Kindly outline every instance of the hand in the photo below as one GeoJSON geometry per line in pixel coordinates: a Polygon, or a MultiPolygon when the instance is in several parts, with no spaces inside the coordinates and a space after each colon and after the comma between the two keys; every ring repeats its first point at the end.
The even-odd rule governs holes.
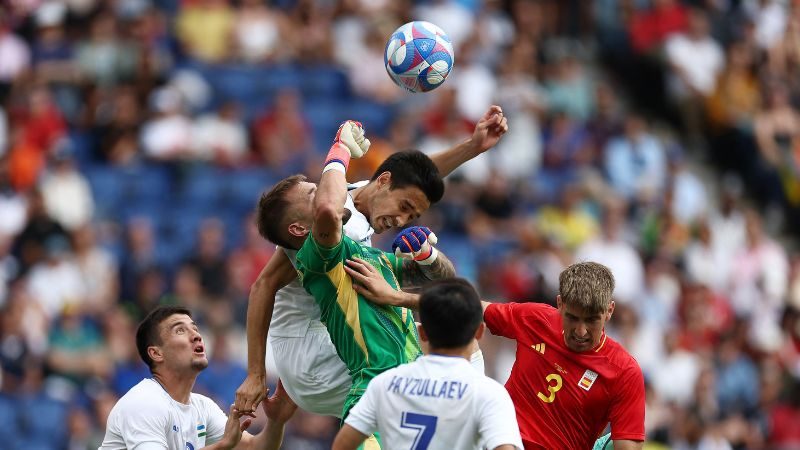
{"type": "Polygon", "coordinates": [[[271,396],[263,403],[262,407],[268,419],[281,424],[285,423],[292,417],[296,410],[297,406],[285,390],[280,380],[278,380],[275,393],[271,396]]]}
{"type": "Polygon", "coordinates": [[[363,127],[361,123],[353,120],[347,120],[340,125],[334,140],[334,144],[339,143],[343,145],[349,151],[351,158],[355,159],[360,158],[367,153],[371,144],[369,140],[365,136],[363,127]]]}
{"type": "Polygon", "coordinates": [[[399,257],[407,259],[412,259],[420,264],[427,265],[431,264],[437,257],[437,251],[432,245],[436,244],[438,240],[435,234],[427,227],[414,226],[402,230],[397,236],[392,244],[392,248],[395,254],[399,257]]]}
{"type": "Polygon", "coordinates": [[[243,431],[249,427],[255,415],[250,413],[245,413],[238,410],[231,404],[225,427],[224,433],[219,443],[224,447],[230,449],[235,448],[241,439],[243,431]],[[248,416],[247,418],[240,422],[241,417],[248,416]]]}
{"type": "Polygon", "coordinates": [[[504,116],[501,108],[496,105],[492,105],[488,110],[484,116],[479,121],[476,125],[471,140],[480,153],[484,152],[497,144],[502,136],[508,131],[507,119],[504,116]]]}
{"type": "Polygon", "coordinates": [[[354,290],[369,300],[379,304],[397,305],[399,291],[395,290],[384,278],[380,271],[367,261],[357,257],[347,260],[344,269],[351,277],[355,283],[353,285],[354,290]]]}
{"type": "Polygon", "coordinates": [[[247,377],[237,389],[235,395],[235,401],[234,405],[237,410],[246,413],[253,413],[261,401],[265,398],[267,393],[266,384],[266,374],[258,374],[248,373],[247,377]]]}

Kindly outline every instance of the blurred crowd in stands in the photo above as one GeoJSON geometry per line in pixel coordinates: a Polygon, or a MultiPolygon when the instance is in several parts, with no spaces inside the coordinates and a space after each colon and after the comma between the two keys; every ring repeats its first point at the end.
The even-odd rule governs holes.
{"type": "MultiPolygon", "coordinates": [[[[274,248],[258,236],[250,213],[260,192],[282,176],[302,171],[316,178],[329,141],[341,119],[361,119],[374,145],[367,158],[353,163],[349,178],[366,179],[385,156],[399,149],[441,150],[464,140],[490,104],[501,104],[511,129],[499,145],[451,175],[444,199],[419,221],[437,231],[442,249],[488,300],[554,302],[561,268],[577,260],[595,260],[613,268],[617,309],[607,331],[637,357],[647,382],[647,449],[800,449],[800,253],[795,243],[800,219],[800,3],[792,0],[340,0],[5,0],[0,3],[0,422],[0,448],[44,450],[97,448],[103,437],[105,419],[117,398],[149,373],[136,354],[134,332],[138,320],[156,304],[177,303],[191,307],[207,339],[211,362],[195,388],[227,407],[245,374],[244,322],[249,287],[274,248]],[[444,85],[430,94],[408,95],[385,75],[382,57],[386,37],[408,20],[429,20],[447,31],[455,46],[455,69],[444,85]]],[[[294,450],[329,448],[338,421],[299,412],[290,425],[284,448],[294,450]]],[[[515,354],[511,343],[487,336],[482,343],[488,374],[504,382],[515,354]]],[[[393,236],[379,236],[374,243],[386,249],[393,236]]]]}

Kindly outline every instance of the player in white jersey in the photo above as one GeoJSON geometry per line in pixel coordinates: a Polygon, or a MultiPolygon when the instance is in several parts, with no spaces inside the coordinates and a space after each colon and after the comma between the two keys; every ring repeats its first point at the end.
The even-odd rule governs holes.
{"type": "Polygon", "coordinates": [[[296,408],[280,385],[273,396],[266,401],[263,408],[268,420],[263,430],[255,436],[243,431],[249,426],[251,418],[240,419],[247,414],[231,408],[229,417],[209,398],[191,391],[198,374],[208,366],[203,340],[187,309],[171,306],[154,309],[138,327],[136,337],[138,352],[150,369],[152,377],[143,380],[127,392],[117,403],[109,414],[104,440],[98,450],[179,450],[216,449],[278,449],[281,443],[284,423],[290,418],[296,408]]]}
{"type": "MultiPolygon", "coordinates": [[[[289,252],[279,247],[251,288],[247,317],[248,376],[236,392],[235,406],[240,410],[252,412],[263,398],[267,375],[264,364],[267,338],[269,336],[278,374],[292,399],[304,410],[324,415],[341,416],[343,403],[352,381],[343,362],[339,358],[324,326],[321,322],[319,308],[314,300],[300,285],[289,252]]],[[[412,186],[397,188],[393,185],[392,171],[381,165],[372,180],[351,185],[345,206],[350,215],[344,226],[345,234],[356,241],[370,246],[372,233],[380,233],[394,227],[403,227],[424,212],[428,206],[409,200],[419,196],[409,195],[409,190],[417,189],[412,186]]],[[[492,106],[476,126],[472,137],[457,146],[430,156],[443,178],[459,166],[494,146],[507,130],[507,123],[499,106],[492,106]]],[[[472,363],[483,373],[483,357],[476,345],[472,363]]],[[[262,226],[271,226],[270,218],[264,218],[262,226]]]]}
{"type": "Polygon", "coordinates": [[[419,310],[421,322],[420,338],[430,344],[428,354],[411,363],[405,364],[380,374],[370,382],[364,395],[351,411],[334,442],[333,450],[354,450],[371,434],[378,432],[385,449],[454,450],[480,449],[501,450],[523,449],[513,404],[509,395],[501,384],[471,369],[468,360],[470,356],[470,342],[482,336],[484,328],[481,302],[475,289],[464,279],[443,279],[432,283],[424,288],[419,301],[419,310]]]}

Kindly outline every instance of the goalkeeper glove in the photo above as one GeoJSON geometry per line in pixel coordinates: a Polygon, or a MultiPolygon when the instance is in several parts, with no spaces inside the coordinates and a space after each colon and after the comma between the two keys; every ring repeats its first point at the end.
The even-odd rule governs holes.
{"type": "Polygon", "coordinates": [[[438,252],[434,246],[437,242],[437,236],[427,227],[414,226],[402,230],[397,236],[392,244],[392,248],[395,254],[399,257],[408,259],[412,259],[419,264],[426,265],[432,264],[438,256],[438,252]]]}
{"type": "Polygon", "coordinates": [[[342,123],[339,128],[333,143],[326,158],[323,173],[332,170],[338,170],[345,174],[351,158],[361,158],[368,150],[371,142],[364,135],[364,131],[360,122],[349,120],[342,123]]]}

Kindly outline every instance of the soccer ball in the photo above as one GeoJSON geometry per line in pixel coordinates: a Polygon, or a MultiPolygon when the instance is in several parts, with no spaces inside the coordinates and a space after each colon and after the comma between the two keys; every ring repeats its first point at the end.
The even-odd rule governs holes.
{"type": "Polygon", "coordinates": [[[426,92],[434,89],[442,84],[452,69],[454,58],[453,48],[450,39],[442,29],[431,23],[423,21],[415,21],[404,24],[391,35],[386,45],[384,57],[385,66],[388,74],[397,85],[411,92],[426,92]]]}

